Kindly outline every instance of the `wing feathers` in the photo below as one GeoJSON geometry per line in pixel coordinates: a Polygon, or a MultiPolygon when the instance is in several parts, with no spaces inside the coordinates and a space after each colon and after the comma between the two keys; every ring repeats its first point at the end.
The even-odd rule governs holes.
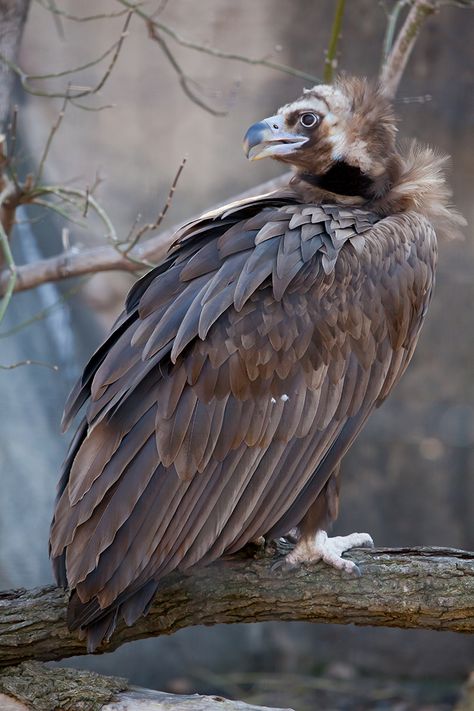
{"type": "Polygon", "coordinates": [[[125,311],[108,340],[93,356],[67,404],[66,421],[89,399],[86,418],[66,462],[50,539],[58,577],[77,589],[70,604],[70,624],[90,626],[90,646],[112,632],[119,611],[130,623],[148,606],[160,577],[171,570],[213,560],[222,553],[236,550],[257,535],[287,531],[299,522],[375,406],[386,396],[408,364],[431,290],[432,265],[421,250],[433,257],[432,233],[424,224],[398,216],[396,223],[379,219],[363,209],[333,205],[302,205],[286,193],[233,204],[181,229],[165,263],[144,277],[131,291],[125,311]],[[409,226],[400,238],[400,225],[404,218],[409,226]]]}

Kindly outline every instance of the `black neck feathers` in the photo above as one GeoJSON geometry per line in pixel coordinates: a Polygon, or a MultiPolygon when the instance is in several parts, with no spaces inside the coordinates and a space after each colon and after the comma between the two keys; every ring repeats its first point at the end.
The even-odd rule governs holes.
{"type": "Polygon", "coordinates": [[[339,195],[356,196],[360,196],[367,199],[373,197],[373,182],[371,178],[361,171],[358,167],[352,166],[342,161],[337,161],[324,175],[316,175],[304,172],[298,175],[304,181],[319,188],[339,195]]]}

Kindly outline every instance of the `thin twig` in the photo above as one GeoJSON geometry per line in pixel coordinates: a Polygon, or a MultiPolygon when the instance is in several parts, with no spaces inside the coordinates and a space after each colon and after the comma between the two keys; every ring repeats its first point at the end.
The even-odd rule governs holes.
{"type": "Polygon", "coordinates": [[[147,23],[152,23],[157,31],[161,31],[169,36],[178,44],[183,47],[207,54],[214,57],[248,64],[262,66],[315,83],[319,83],[320,79],[306,72],[294,68],[290,66],[279,63],[263,58],[259,59],[247,57],[239,54],[226,52],[210,46],[201,44],[191,41],[185,39],[167,25],[157,20],[151,15],[142,10],[139,5],[127,0],[115,0],[124,6],[128,8],[141,18],[147,23]]]}
{"type": "Polygon", "coordinates": [[[84,104],[78,102],[74,99],[70,99],[70,103],[77,108],[85,111],[94,112],[100,112],[109,109],[115,108],[116,104],[106,104],[99,106],[87,106],[84,104]]]}
{"type": "MultiPolygon", "coordinates": [[[[30,203],[38,203],[38,199],[45,195],[52,195],[72,204],[76,209],[81,210],[73,198],[79,198],[89,205],[95,212],[107,229],[106,239],[113,244],[117,244],[119,242],[116,230],[111,219],[105,210],[92,195],[84,190],[62,186],[39,186],[30,192],[28,196],[30,203]]],[[[51,210],[57,207],[50,204],[51,210]]]]}
{"type": "Polygon", "coordinates": [[[56,120],[51,128],[40,160],[38,170],[34,179],[34,185],[37,186],[40,182],[43,174],[45,163],[49,153],[54,137],[59,129],[65,114],[69,97],[68,89],[63,101],[63,104],[56,120]]]}
{"type": "Polygon", "coordinates": [[[86,186],[84,205],[83,216],[85,219],[87,216],[89,204],[90,191],[88,186],[86,186]]]}
{"type": "Polygon", "coordinates": [[[27,327],[43,320],[51,313],[57,309],[61,308],[70,298],[80,291],[84,285],[91,277],[90,276],[86,276],[79,279],[77,283],[66,291],[55,301],[29,318],[21,322],[10,329],[0,332],[0,339],[8,338],[18,333],[27,327]]]}
{"type": "Polygon", "coordinates": [[[57,33],[61,40],[65,39],[64,29],[60,12],[58,12],[57,6],[55,0],[47,0],[47,9],[52,13],[53,17],[53,21],[56,27],[57,33]]]}
{"type": "Polygon", "coordinates": [[[0,241],[5,260],[6,266],[10,273],[4,295],[0,304],[0,322],[2,321],[14,291],[17,278],[17,270],[10,247],[7,234],[3,226],[0,221],[0,241]]]}
{"type": "Polygon", "coordinates": [[[19,78],[23,89],[28,93],[38,96],[50,98],[63,98],[76,99],[96,94],[102,89],[110,75],[116,63],[126,36],[129,23],[133,13],[129,12],[127,16],[120,38],[107,50],[98,58],[83,65],[67,70],[60,72],[48,74],[30,75],[25,72],[14,62],[8,59],[4,54],[0,52],[0,60],[4,62],[19,78]],[[104,74],[96,86],[92,88],[87,87],[82,90],[78,89],[76,94],[70,95],[70,91],[75,88],[71,86],[68,90],[68,93],[62,92],[49,92],[41,90],[31,86],[28,82],[57,78],[76,73],[96,65],[112,53],[112,58],[104,74]]]}
{"type": "MultiPolygon", "coordinates": [[[[52,14],[59,16],[72,21],[81,23],[95,21],[105,19],[110,19],[124,16],[129,11],[126,9],[116,12],[106,13],[84,16],[77,16],[69,13],[54,6],[51,5],[51,1],[46,3],[42,0],[35,0],[39,5],[52,14]]],[[[138,6],[141,3],[137,3],[138,6]]]]}
{"type": "MultiPolygon", "coordinates": [[[[87,223],[83,221],[72,216],[68,211],[63,209],[58,205],[48,200],[43,200],[40,198],[35,197],[33,201],[32,199],[30,203],[51,210],[70,222],[77,225],[85,230],[87,227],[87,223]]],[[[77,208],[76,204],[73,206],[77,208]]]]}
{"type": "Polygon", "coordinates": [[[125,250],[121,250],[124,256],[128,256],[130,250],[134,248],[144,234],[149,231],[153,231],[159,228],[171,205],[174,194],[182,172],[187,161],[186,156],[182,160],[169,191],[166,202],[161,212],[154,223],[145,225],[140,228],[134,238],[130,241],[125,250]]]}
{"type": "MultiPolygon", "coordinates": [[[[26,85],[26,82],[60,78],[66,76],[76,73],[95,66],[106,58],[116,50],[118,40],[98,57],[84,64],[68,69],[53,73],[41,74],[33,75],[23,71],[16,63],[8,59],[4,54],[0,52],[0,58],[19,78],[24,89],[30,93],[34,93],[35,89],[26,85]]],[[[40,93],[39,95],[51,96],[50,94],[40,93]]],[[[52,97],[58,97],[55,93],[52,97]]],[[[59,98],[63,98],[62,94],[59,98]]]]}
{"type": "MultiPolygon", "coordinates": [[[[110,64],[98,85],[95,88],[91,93],[95,94],[101,90],[105,84],[111,73],[115,65],[121,50],[124,41],[127,35],[127,31],[132,17],[131,11],[127,16],[122,30],[122,33],[117,43],[116,51],[113,56],[110,64]]],[[[77,94],[74,99],[80,98],[77,94]]]]}
{"type": "Polygon", "coordinates": [[[336,7],[329,45],[325,58],[323,79],[325,83],[330,84],[333,79],[333,75],[338,63],[337,58],[337,50],[338,44],[341,34],[341,30],[345,7],[345,0],[338,0],[336,7]]]}
{"type": "Polygon", "coordinates": [[[5,167],[8,171],[14,183],[16,189],[19,193],[20,189],[19,182],[15,163],[17,140],[18,105],[14,105],[12,111],[10,122],[8,126],[9,148],[5,167]]]}
{"type": "Polygon", "coordinates": [[[153,21],[149,20],[147,24],[148,31],[150,38],[154,40],[159,46],[178,76],[180,86],[189,99],[214,116],[225,116],[227,112],[215,109],[202,100],[198,95],[191,90],[189,86],[190,80],[185,73],[167,44],[157,30],[153,21]]]}
{"type": "Polygon", "coordinates": [[[35,365],[45,367],[56,372],[60,370],[58,365],[47,363],[42,361],[27,359],[22,361],[16,362],[12,364],[6,365],[0,364],[0,370],[10,370],[15,369],[22,366],[26,366],[35,365]]]}

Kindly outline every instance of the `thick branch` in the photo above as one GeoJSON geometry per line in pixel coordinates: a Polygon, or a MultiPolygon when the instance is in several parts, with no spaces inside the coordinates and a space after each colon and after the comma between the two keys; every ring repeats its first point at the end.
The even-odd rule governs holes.
{"type": "MultiPolygon", "coordinates": [[[[193,570],[190,575],[172,574],[164,579],[148,615],[129,628],[120,621],[109,645],[100,647],[99,653],[111,651],[128,641],[171,633],[190,626],[280,620],[287,620],[474,632],[474,554],[454,549],[420,548],[416,549],[386,549],[352,552],[351,557],[361,566],[363,574],[360,578],[343,577],[336,571],[321,563],[286,574],[272,570],[272,559],[260,552],[255,558],[239,557],[221,560],[206,568],[193,570]]],[[[56,587],[0,592],[0,666],[15,664],[28,659],[55,660],[86,653],[85,644],[68,631],[65,622],[67,595],[56,587]]]]}

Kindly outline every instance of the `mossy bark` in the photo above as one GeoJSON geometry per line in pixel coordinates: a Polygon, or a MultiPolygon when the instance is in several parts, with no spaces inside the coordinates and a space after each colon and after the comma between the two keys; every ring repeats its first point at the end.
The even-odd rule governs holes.
{"type": "Polygon", "coordinates": [[[289,709],[271,709],[230,700],[217,696],[186,695],[180,696],[158,691],[128,687],[127,681],[121,678],[107,677],[91,672],[59,668],[51,669],[39,662],[30,661],[6,668],[0,674],[0,708],[5,711],[105,711],[293,711],[289,709]]]}

